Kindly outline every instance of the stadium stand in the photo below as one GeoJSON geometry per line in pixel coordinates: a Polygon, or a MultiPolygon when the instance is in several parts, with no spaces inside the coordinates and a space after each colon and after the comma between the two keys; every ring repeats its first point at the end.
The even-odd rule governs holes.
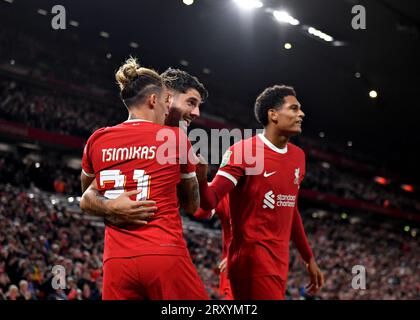
{"type": "MultiPolygon", "coordinates": [[[[101,296],[101,274],[103,238],[103,222],[82,213],[78,207],[80,192],[80,166],[69,166],[68,158],[80,157],[85,139],[97,128],[115,124],[124,120],[122,108],[112,91],[112,81],[108,81],[101,70],[113,68],[90,52],[79,52],[76,57],[69,55],[63,40],[63,48],[52,57],[49,48],[53,40],[41,41],[16,30],[4,28],[0,32],[0,115],[2,140],[0,155],[0,299],[53,300],[98,300],[101,296]],[[58,264],[66,267],[67,290],[54,290],[51,286],[51,267],[58,264]],[[30,150],[14,146],[26,142],[35,143],[40,149],[30,150]]],[[[309,297],[303,288],[307,281],[305,270],[296,250],[292,249],[287,295],[288,299],[420,299],[420,269],[417,227],[420,216],[419,194],[402,191],[398,179],[387,185],[379,185],[374,182],[376,164],[346,151],[330,148],[314,140],[302,138],[299,142],[307,153],[307,174],[302,187],[302,211],[304,223],[320,265],[326,275],[326,287],[315,297],[309,297]],[[364,265],[368,270],[368,290],[350,290],[353,265],[364,265]]],[[[220,222],[215,218],[204,223],[183,215],[184,233],[192,258],[212,298],[218,299],[218,264],[221,252],[220,222]]],[[[202,119],[197,120],[196,125],[203,128],[238,126],[251,128],[255,126],[252,112],[243,112],[243,106],[216,96],[207,103],[202,119]],[[226,105],[233,111],[226,115],[226,105]]],[[[214,165],[209,175],[215,174],[214,165]]]]}

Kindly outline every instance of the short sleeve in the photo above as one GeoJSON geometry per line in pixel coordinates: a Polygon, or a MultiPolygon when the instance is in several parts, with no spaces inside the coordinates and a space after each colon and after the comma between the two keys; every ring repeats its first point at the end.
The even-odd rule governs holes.
{"type": "Polygon", "coordinates": [[[243,147],[243,143],[237,143],[232,146],[227,150],[223,156],[218,172],[215,174],[218,175],[223,176],[231,181],[236,186],[239,180],[245,173],[245,165],[243,147]]]}
{"type": "Polygon", "coordinates": [[[89,139],[84,148],[82,160],[82,173],[89,177],[95,177],[95,175],[92,163],[90,148],[91,150],[91,139],[89,139]]]}

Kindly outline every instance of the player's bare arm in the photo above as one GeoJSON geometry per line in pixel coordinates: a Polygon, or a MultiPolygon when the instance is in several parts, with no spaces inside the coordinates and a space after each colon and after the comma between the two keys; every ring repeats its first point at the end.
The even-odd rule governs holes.
{"type": "Polygon", "coordinates": [[[81,182],[81,186],[82,192],[83,194],[90,185],[91,185],[92,181],[94,181],[95,177],[91,177],[86,175],[85,173],[81,172],[80,178],[81,182]]]}
{"type": "Polygon", "coordinates": [[[200,206],[200,196],[199,191],[198,182],[196,177],[190,177],[192,178],[182,179],[178,186],[178,195],[181,207],[184,209],[187,214],[193,215],[200,206]]]}
{"type": "Polygon", "coordinates": [[[152,217],[157,209],[155,202],[150,200],[140,201],[134,201],[130,199],[130,197],[139,193],[139,191],[137,190],[125,192],[115,199],[107,199],[98,192],[97,187],[95,179],[83,194],[80,203],[81,209],[87,213],[96,216],[103,217],[107,223],[120,227],[132,225],[146,225],[148,220],[152,217]]]}
{"type": "Polygon", "coordinates": [[[201,155],[197,155],[199,161],[196,166],[196,175],[198,182],[198,183],[207,182],[208,166],[207,162],[205,160],[201,155]]]}
{"type": "Polygon", "coordinates": [[[322,272],[318,266],[309,244],[308,241],[299,211],[296,207],[295,209],[292,222],[291,239],[296,246],[303,260],[305,261],[307,270],[310,278],[310,283],[306,287],[310,295],[316,294],[322,287],[324,283],[324,276],[322,272]]]}
{"type": "Polygon", "coordinates": [[[200,205],[202,209],[206,210],[210,210],[216,207],[220,200],[236,186],[228,179],[217,175],[216,176],[209,185],[207,181],[208,165],[203,157],[199,155],[199,162],[196,166],[196,175],[198,180],[199,186],[199,191],[201,199],[200,205]]]}
{"type": "Polygon", "coordinates": [[[312,295],[316,294],[322,288],[324,284],[324,275],[323,273],[318,266],[316,262],[314,257],[312,257],[306,267],[309,275],[310,277],[310,283],[306,286],[306,290],[307,288],[309,294],[312,295]]]}

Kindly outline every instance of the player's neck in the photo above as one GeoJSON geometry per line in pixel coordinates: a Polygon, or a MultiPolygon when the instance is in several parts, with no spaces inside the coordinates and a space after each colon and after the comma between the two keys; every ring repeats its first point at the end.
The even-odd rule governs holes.
{"type": "Polygon", "coordinates": [[[269,141],[275,146],[280,149],[284,149],[289,141],[289,137],[283,135],[279,135],[277,131],[273,130],[271,130],[267,127],[266,127],[263,134],[268,141],[269,141]]]}
{"type": "Polygon", "coordinates": [[[143,110],[134,110],[136,111],[130,110],[129,113],[128,120],[144,120],[154,122],[154,119],[152,114],[148,112],[144,112],[143,110]]]}

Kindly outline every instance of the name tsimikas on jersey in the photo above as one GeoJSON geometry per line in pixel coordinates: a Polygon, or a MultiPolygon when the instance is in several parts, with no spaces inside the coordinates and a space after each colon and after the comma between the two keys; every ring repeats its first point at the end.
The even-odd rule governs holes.
{"type": "Polygon", "coordinates": [[[154,159],[156,155],[156,146],[130,146],[132,147],[116,148],[112,148],[102,149],[102,162],[119,161],[124,161],[134,159],[154,159]]]}

